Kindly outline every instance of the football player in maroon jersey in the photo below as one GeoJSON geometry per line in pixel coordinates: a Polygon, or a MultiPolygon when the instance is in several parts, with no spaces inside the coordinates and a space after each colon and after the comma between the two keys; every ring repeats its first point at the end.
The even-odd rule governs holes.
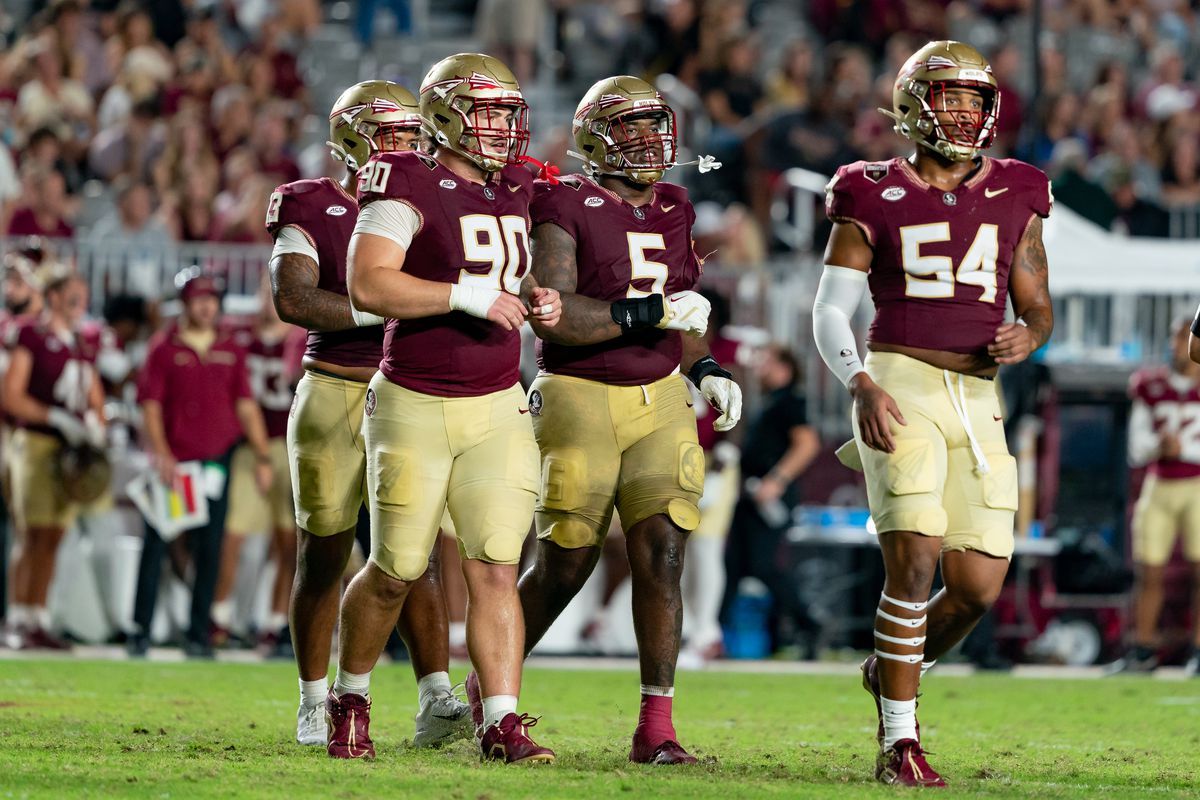
{"type": "Polygon", "coordinates": [[[520,326],[529,314],[542,327],[554,325],[562,311],[557,291],[540,288],[529,274],[528,232],[533,175],[516,163],[528,142],[527,107],[511,70],[489,55],[459,54],[435,63],[422,82],[419,107],[435,153],[382,153],[359,171],[360,214],[349,250],[349,295],[357,310],[387,317],[383,360],[367,391],[365,433],[371,514],[371,556],[346,593],[341,614],[339,668],[327,705],[332,725],[328,752],[335,757],[372,757],[367,693],[371,671],[414,582],[421,576],[447,505],[458,535],[469,596],[467,632],[469,654],[480,676],[484,714],[476,729],[483,756],[509,763],[554,760],[553,751],[538,745],[527,735],[534,718],[517,713],[524,633],[516,580],[521,547],[530,526],[538,481],[538,455],[518,374],[520,326]]]}
{"type": "Polygon", "coordinates": [[[1020,363],[1049,339],[1053,323],[1041,230],[1052,203],[1047,176],[1027,163],[982,155],[992,140],[1001,98],[989,64],[972,46],[943,40],[922,47],[902,66],[894,87],[892,117],[897,132],[917,144],[912,157],[843,166],[827,186],[827,212],[834,224],[814,309],[814,334],[821,356],[853,397],[855,442],[838,451],[845,461],[866,471],[869,503],[883,554],[886,577],[876,619],[876,652],[863,665],[864,685],[874,695],[880,720],[876,777],[883,782],[910,785],[944,785],[923,756],[914,712],[920,672],[967,634],[998,596],[1011,558],[1017,493],[1016,462],[1007,449],[994,377],[999,365],[1020,363]],[[866,341],[869,352],[861,362],[850,319],[868,285],[877,311],[866,341]],[[945,589],[930,601],[931,583],[940,559],[945,589]],[[1017,321],[1004,322],[1006,301],[1010,296],[1017,321]]]}
{"type": "Polygon", "coordinates": [[[1134,601],[1134,647],[1115,665],[1116,671],[1149,672],[1157,666],[1156,637],[1164,596],[1164,577],[1178,534],[1182,531],[1184,557],[1193,565],[1194,583],[1193,623],[1195,627],[1192,652],[1186,670],[1195,676],[1200,660],[1200,570],[1200,366],[1189,358],[1189,324],[1181,321],[1172,334],[1170,366],[1141,368],[1130,377],[1130,393],[1132,400],[1128,434],[1128,453],[1130,465],[1148,470],[1132,516],[1132,547],[1137,576],[1134,601]]]}
{"type": "Polygon", "coordinates": [[[104,444],[103,389],[95,368],[97,349],[95,342],[82,334],[81,325],[88,302],[87,283],[78,275],[62,265],[43,266],[41,271],[49,275],[44,286],[45,309],[40,315],[24,318],[16,330],[3,386],[3,405],[16,427],[11,439],[10,475],[14,522],[20,545],[12,566],[13,604],[9,614],[10,642],[21,647],[63,649],[67,645],[49,633],[49,615],[46,604],[59,542],[78,512],[57,472],[57,462],[64,447],[88,444],[98,448],[104,444]]]}
{"type": "MultiPolygon", "coordinates": [[[[281,319],[309,330],[301,377],[287,430],[289,463],[294,491],[299,554],[290,610],[290,625],[301,683],[296,738],[301,744],[328,745],[325,700],[329,690],[327,672],[343,574],[353,548],[359,511],[366,497],[366,457],[361,428],[368,383],[377,370],[382,356],[383,318],[354,310],[346,293],[346,253],[359,209],[352,193],[357,172],[375,152],[408,151],[417,147],[421,122],[417,102],[411,93],[395,83],[375,80],[353,85],[338,98],[330,115],[330,143],[334,157],[347,165],[342,182],[327,178],[299,181],[279,187],[272,196],[265,223],[276,241],[270,266],[274,300],[281,319]]],[[[437,558],[430,554],[428,570],[414,583],[397,628],[408,647],[418,682],[420,708],[413,743],[423,748],[470,732],[469,708],[453,696],[449,680],[448,625],[437,558]]]]}
{"type": "Polygon", "coordinates": [[[675,669],[679,651],[683,609],[680,584],[687,536],[700,522],[698,503],[703,490],[704,457],[685,373],[721,413],[713,427],[724,432],[738,423],[741,389],[713,358],[704,337],[710,305],[696,290],[702,267],[691,242],[695,212],[684,188],[659,179],[675,164],[677,146],[674,113],[653,86],[636,77],[618,76],[596,82],[581,100],[573,120],[575,141],[585,160],[585,174],[538,182],[532,209],[536,280],[562,292],[564,311],[560,324],[539,334],[539,374],[530,391],[529,407],[542,458],[543,481],[536,510],[538,540],[535,563],[520,579],[527,655],[585,583],[598,562],[614,511],[619,511],[631,570],[634,618],[641,670],[641,708],[628,759],[639,763],[684,764],[697,762],[678,742],[672,720],[675,669]]]}

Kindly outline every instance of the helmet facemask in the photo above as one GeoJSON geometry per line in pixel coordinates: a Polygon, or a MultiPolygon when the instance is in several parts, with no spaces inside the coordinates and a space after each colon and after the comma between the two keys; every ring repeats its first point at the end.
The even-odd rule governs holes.
{"type": "Polygon", "coordinates": [[[914,81],[908,91],[921,102],[918,127],[926,136],[920,143],[951,161],[968,161],[981,151],[990,147],[994,139],[1000,100],[999,93],[990,85],[966,81],[932,81],[925,83],[914,81]],[[946,93],[956,90],[968,90],[978,94],[983,100],[981,109],[948,109],[946,105],[946,93]],[[955,120],[948,123],[939,118],[939,114],[952,116],[955,120]],[[970,116],[966,125],[960,120],[962,116],[970,116]]]}
{"type": "Polygon", "coordinates": [[[522,98],[509,93],[507,97],[487,98],[456,97],[446,106],[460,117],[462,133],[457,142],[450,142],[445,133],[438,131],[433,135],[437,143],[465,156],[487,172],[495,172],[510,164],[518,163],[527,150],[530,138],[528,123],[528,106],[522,98]],[[501,109],[511,112],[504,118],[496,112],[501,109]]]}
{"type": "Polygon", "coordinates": [[[590,132],[605,143],[604,163],[591,162],[602,175],[617,171],[638,184],[652,184],[659,180],[665,172],[675,165],[677,150],[677,141],[675,117],[671,108],[665,104],[656,103],[647,107],[639,107],[606,119],[602,118],[591,122],[590,132]],[[650,129],[635,123],[651,120],[655,123],[650,129]]]}

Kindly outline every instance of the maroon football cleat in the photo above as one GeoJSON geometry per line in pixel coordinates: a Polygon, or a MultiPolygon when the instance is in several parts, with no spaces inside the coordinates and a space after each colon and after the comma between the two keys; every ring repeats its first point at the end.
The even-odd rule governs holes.
{"type": "Polygon", "coordinates": [[[509,764],[526,763],[549,763],[555,761],[555,753],[550,749],[537,744],[528,736],[528,729],[537,723],[538,719],[525,714],[520,715],[510,712],[497,724],[487,727],[480,739],[480,743],[483,759],[502,760],[509,764]]]}
{"type": "Polygon", "coordinates": [[[877,757],[876,768],[876,779],[885,784],[916,787],[947,787],[946,783],[927,762],[919,741],[912,739],[904,739],[895,743],[890,749],[881,749],[877,757]]]}
{"type": "Polygon", "coordinates": [[[20,649],[26,649],[66,651],[72,649],[71,644],[40,627],[35,627],[24,631],[21,636],[20,643],[20,649]]]}
{"type": "MultiPolygon", "coordinates": [[[[882,692],[878,672],[878,659],[876,655],[872,654],[865,659],[861,666],[863,678],[862,685],[873,697],[876,705],[878,722],[877,733],[877,742],[881,747],[885,736],[882,712],[882,692]]],[[[919,721],[916,721],[916,729],[918,740],[920,735],[920,728],[919,721]]]]}
{"type": "Polygon", "coordinates": [[[484,712],[480,686],[478,676],[475,671],[471,671],[465,679],[465,688],[467,699],[471,709],[472,719],[475,727],[476,737],[480,738],[484,720],[484,712]]]}
{"type": "Polygon", "coordinates": [[[630,762],[661,765],[686,764],[696,764],[698,760],[684,749],[678,742],[669,739],[657,743],[653,743],[640,736],[635,732],[629,758],[630,762]]]}
{"type": "Polygon", "coordinates": [[[375,749],[369,735],[370,711],[371,704],[368,698],[355,694],[345,694],[337,697],[331,689],[326,700],[326,713],[329,736],[327,751],[331,757],[349,759],[364,758],[371,759],[375,758],[375,749]]]}

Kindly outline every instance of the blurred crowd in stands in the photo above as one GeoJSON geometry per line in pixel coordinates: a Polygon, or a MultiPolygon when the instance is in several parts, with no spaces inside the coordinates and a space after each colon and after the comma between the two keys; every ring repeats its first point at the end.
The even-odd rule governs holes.
{"type": "MultiPolygon", "coordinates": [[[[828,175],[847,160],[889,158],[903,148],[877,107],[890,106],[892,81],[902,61],[928,38],[968,39],[989,55],[1004,94],[995,155],[1019,156],[1051,172],[1057,199],[1103,227],[1137,235],[1166,236],[1168,209],[1200,205],[1200,109],[1195,80],[1200,59],[1200,10],[1186,0],[1059,0],[1044,2],[1035,54],[1030,0],[788,0],[635,0],[598,4],[567,0],[482,0],[474,7],[479,43],[514,64],[524,81],[579,87],[612,72],[674,77],[672,97],[693,102],[688,125],[693,150],[715,154],[727,167],[706,180],[698,193],[715,204],[701,209],[700,228],[720,232],[724,263],[759,263],[772,243],[766,235],[770,198],[784,171],[797,166],[828,175]]],[[[18,0],[6,19],[8,40],[0,61],[0,234],[73,237],[146,248],[178,242],[266,242],[260,212],[273,185],[297,178],[306,115],[323,115],[325,98],[311,98],[297,57],[330,10],[316,0],[182,0],[147,2],[18,0]]],[[[358,36],[370,38],[377,5],[389,7],[401,34],[412,25],[407,2],[356,3],[358,36]]],[[[563,129],[533,131],[541,154],[570,168],[563,129]]]]}

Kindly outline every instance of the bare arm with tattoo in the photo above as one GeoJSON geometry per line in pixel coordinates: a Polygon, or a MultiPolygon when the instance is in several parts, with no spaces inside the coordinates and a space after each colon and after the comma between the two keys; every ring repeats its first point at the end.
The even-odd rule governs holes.
{"type": "Polygon", "coordinates": [[[1014,311],[1023,324],[1009,323],[1000,327],[993,343],[989,345],[988,352],[999,365],[1020,363],[1049,340],[1053,327],[1053,309],[1048,287],[1048,262],[1042,238],[1042,218],[1034,215],[1015,251],[1009,285],[1014,311]]]}
{"type": "Polygon", "coordinates": [[[577,279],[576,242],[564,229],[553,223],[542,223],[533,229],[532,238],[534,243],[532,273],[538,285],[556,290],[561,294],[562,316],[554,330],[544,330],[535,325],[535,330],[543,339],[560,344],[576,346],[594,344],[614,339],[622,335],[622,330],[612,319],[611,303],[576,294],[577,279]]]}
{"type": "Polygon", "coordinates": [[[269,267],[273,301],[281,320],[312,330],[325,332],[346,330],[356,327],[351,311],[349,297],[319,288],[319,266],[311,257],[295,253],[286,253],[271,260],[269,267]]]}

